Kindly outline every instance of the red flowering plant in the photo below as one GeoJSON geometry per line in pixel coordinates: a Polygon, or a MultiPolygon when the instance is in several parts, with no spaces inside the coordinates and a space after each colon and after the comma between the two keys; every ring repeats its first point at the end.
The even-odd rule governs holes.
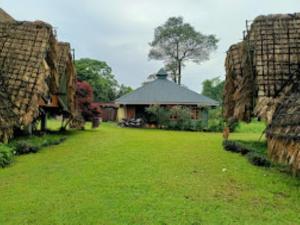
{"type": "Polygon", "coordinates": [[[94,128],[98,127],[100,123],[99,122],[100,114],[101,114],[99,105],[97,103],[93,102],[93,89],[89,83],[85,81],[77,81],[77,91],[76,91],[78,106],[80,112],[85,121],[89,121],[93,123],[92,124],[93,128],[94,128]]]}

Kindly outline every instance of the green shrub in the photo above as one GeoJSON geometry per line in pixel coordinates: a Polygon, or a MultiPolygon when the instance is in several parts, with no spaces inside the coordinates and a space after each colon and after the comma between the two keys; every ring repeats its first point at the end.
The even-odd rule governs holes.
{"type": "Polygon", "coordinates": [[[248,147],[242,145],[235,141],[225,140],[223,142],[223,146],[226,151],[229,151],[242,154],[243,155],[245,155],[254,150],[248,148],[248,147]]]}
{"type": "Polygon", "coordinates": [[[224,124],[223,119],[210,119],[208,122],[208,126],[207,130],[213,132],[222,132],[224,129],[224,124]]]}
{"type": "Polygon", "coordinates": [[[222,113],[222,109],[221,107],[217,107],[217,108],[210,110],[209,111],[209,118],[208,123],[207,130],[211,132],[222,132],[224,129],[224,121],[222,113]]]}
{"type": "Polygon", "coordinates": [[[15,150],[16,154],[19,155],[25,154],[34,153],[38,152],[41,148],[53,145],[57,145],[61,143],[66,140],[66,137],[62,137],[58,138],[58,137],[55,138],[51,137],[47,137],[45,140],[45,137],[41,137],[37,138],[35,137],[31,139],[33,140],[23,140],[15,141],[12,145],[12,146],[15,150]]]}
{"type": "Polygon", "coordinates": [[[205,126],[206,125],[204,125],[202,120],[192,120],[191,123],[190,130],[195,131],[203,131],[205,126]]]}
{"type": "Polygon", "coordinates": [[[240,143],[240,141],[232,141],[226,140],[224,141],[223,142],[223,146],[226,151],[229,151],[242,154],[242,155],[246,155],[250,163],[254,164],[253,165],[265,167],[270,167],[271,165],[271,163],[263,153],[264,152],[260,152],[260,149],[253,148],[253,146],[256,146],[264,145],[264,143],[262,143],[259,145],[255,141],[254,144],[248,144],[247,146],[240,143]]]}
{"type": "Polygon", "coordinates": [[[14,149],[15,149],[17,155],[27,154],[32,153],[37,153],[40,148],[37,146],[35,146],[24,141],[20,141],[18,142],[14,145],[14,149]]]}
{"type": "Polygon", "coordinates": [[[146,108],[146,112],[150,114],[150,121],[148,122],[152,122],[157,123],[160,128],[165,127],[169,124],[170,120],[170,111],[164,107],[162,107],[158,105],[153,105],[146,108]]]}
{"type": "Polygon", "coordinates": [[[228,118],[227,124],[230,131],[230,132],[234,132],[239,126],[239,122],[238,120],[234,118],[230,118],[229,120],[228,118]]]}
{"type": "Polygon", "coordinates": [[[0,144],[0,167],[4,168],[5,167],[11,163],[13,159],[14,155],[12,148],[9,147],[3,144],[0,144]]]}
{"type": "Polygon", "coordinates": [[[175,106],[171,108],[170,112],[170,116],[176,119],[173,120],[176,122],[175,128],[181,130],[189,130],[191,126],[192,120],[192,113],[190,109],[186,107],[179,106],[175,106]]]}
{"type": "Polygon", "coordinates": [[[247,157],[250,162],[254,165],[264,167],[270,167],[271,165],[271,163],[266,157],[259,154],[255,152],[251,152],[247,154],[247,157]]]}

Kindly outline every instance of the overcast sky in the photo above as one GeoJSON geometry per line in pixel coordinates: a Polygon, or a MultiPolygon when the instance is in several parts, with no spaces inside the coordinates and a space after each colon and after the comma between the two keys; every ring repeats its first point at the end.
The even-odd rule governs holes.
{"type": "Polygon", "coordinates": [[[180,0],[110,0],[106,1],[96,0],[0,0],[0,6],[18,20],[43,20],[57,28],[59,40],[71,42],[72,47],[76,49],[76,58],[88,57],[106,61],[111,66],[116,77],[119,82],[136,88],[146,79],[147,75],[156,72],[163,66],[163,62],[148,60],[149,43],[153,38],[154,29],[165,22],[170,16],[181,16],[199,31],[205,34],[215,34],[220,40],[218,50],[212,55],[210,60],[205,62],[200,65],[190,64],[183,70],[183,84],[196,91],[201,90],[203,80],[219,76],[224,77],[224,65],[225,53],[229,46],[241,40],[242,32],[245,28],[245,20],[253,20],[257,15],[275,13],[289,13],[300,12],[300,0],[180,0]]]}

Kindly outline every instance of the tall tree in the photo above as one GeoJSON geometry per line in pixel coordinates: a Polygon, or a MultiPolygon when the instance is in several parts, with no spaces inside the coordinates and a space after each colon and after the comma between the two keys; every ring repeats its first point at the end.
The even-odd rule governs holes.
{"type": "Polygon", "coordinates": [[[122,84],[122,85],[119,86],[118,92],[116,97],[118,98],[133,91],[133,89],[131,87],[127,86],[126,86],[122,84]]]}
{"type": "Polygon", "coordinates": [[[202,84],[203,86],[202,90],[202,94],[215,100],[221,102],[223,101],[223,97],[224,81],[221,80],[220,77],[216,77],[214,78],[205,80],[202,84]]]}
{"type": "Polygon", "coordinates": [[[79,80],[87,81],[92,87],[95,101],[100,101],[107,102],[112,101],[121,94],[129,91],[130,88],[123,85],[120,86],[114,76],[111,68],[106,62],[88,58],[84,58],[75,61],[76,68],[79,80]]]}
{"type": "Polygon", "coordinates": [[[214,35],[205,35],[201,33],[196,31],[190,24],[184,22],[182,17],[172,17],[168,19],[166,23],[156,28],[154,34],[154,39],[150,44],[151,48],[148,56],[150,59],[163,60],[167,68],[171,65],[172,71],[176,72],[174,81],[176,80],[178,84],[181,84],[182,68],[185,62],[190,61],[199,64],[204,61],[209,59],[211,52],[217,48],[217,43],[218,41],[214,35]],[[174,70],[174,65],[178,69],[174,70]]]}

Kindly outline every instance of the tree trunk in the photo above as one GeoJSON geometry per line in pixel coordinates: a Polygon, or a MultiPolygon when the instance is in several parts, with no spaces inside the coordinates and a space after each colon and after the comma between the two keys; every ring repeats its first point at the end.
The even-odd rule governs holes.
{"type": "Polygon", "coordinates": [[[177,82],[177,77],[176,73],[173,73],[173,80],[176,84],[177,82]]]}
{"type": "Polygon", "coordinates": [[[182,70],[181,66],[181,62],[179,59],[178,64],[178,84],[181,85],[181,68],[182,70]]]}

